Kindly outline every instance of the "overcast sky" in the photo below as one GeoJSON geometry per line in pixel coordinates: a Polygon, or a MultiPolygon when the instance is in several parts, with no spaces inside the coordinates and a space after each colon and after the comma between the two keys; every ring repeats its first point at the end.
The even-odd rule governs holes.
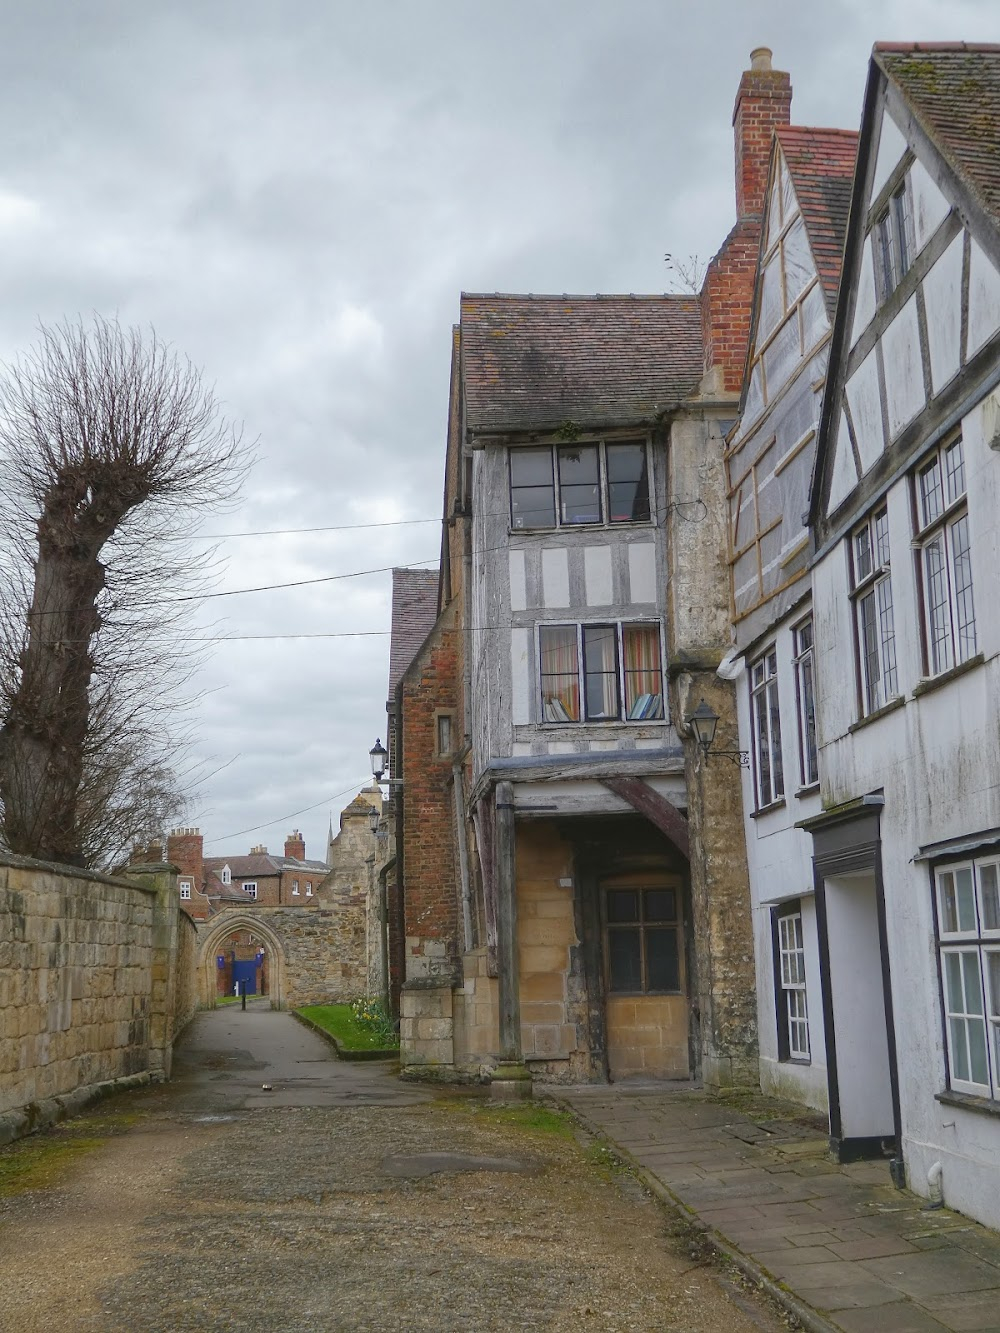
{"type": "MultiPolygon", "coordinates": [[[[149,324],[200,365],[261,452],[240,508],[208,527],[222,533],[413,521],[380,528],[227,538],[224,590],[435,560],[440,509],[451,328],[462,291],[661,292],[671,284],[663,254],[711,256],[734,220],[731,107],[752,47],[767,44],[793,81],[793,122],[858,128],[869,51],[874,40],[1000,40],[998,0],[699,0],[407,0],[173,0],[157,5],[125,0],[0,0],[0,358],[31,344],[36,323],[95,311],[149,324]]],[[[200,753],[210,777],[189,817],[203,829],[209,854],[236,853],[259,841],[278,851],[293,825],[305,831],[308,855],[323,856],[328,822],[366,778],[369,748],[385,731],[390,574],[382,572],[305,588],[223,597],[204,610],[206,626],[221,614],[199,704],[200,753]],[[374,630],[357,639],[279,637],[374,630]]]]}

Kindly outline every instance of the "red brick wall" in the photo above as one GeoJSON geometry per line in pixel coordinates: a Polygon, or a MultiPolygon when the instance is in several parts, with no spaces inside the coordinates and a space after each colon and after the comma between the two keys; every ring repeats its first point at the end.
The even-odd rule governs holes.
{"type": "Polygon", "coordinates": [[[437,754],[437,718],[440,711],[452,712],[453,747],[462,746],[461,684],[462,676],[461,634],[452,626],[454,612],[446,612],[422,651],[404,677],[402,714],[404,785],[403,800],[405,937],[418,942],[407,949],[409,957],[424,958],[441,955],[429,942],[445,945],[446,958],[456,961],[458,949],[459,892],[457,883],[452,776],[453,754],[442,756],[437,754]]]}
{"type": "Polygon", "coordinates": [[[735,393],[740,391],[748,342],[754,279],[759,251],[763,205],[773,132],[780,125],[789,124],[792,92],[788,73],[764,68],[743,72],[733,114],[735,161],[737,222],[708,268],[701,294],[706,370],[720,367],[725,391],[735,393]]]}
{"type": "Polygon", "coordinates": [[[305,843],[300,831],[296,830],[286,838],[284,845],[284,854],[285,858],[301,860],[305,860],[305,843]]]}

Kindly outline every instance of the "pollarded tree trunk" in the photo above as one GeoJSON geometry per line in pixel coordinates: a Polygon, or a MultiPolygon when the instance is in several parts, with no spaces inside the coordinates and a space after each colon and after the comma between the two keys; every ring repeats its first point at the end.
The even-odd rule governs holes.
{"type": "Polygon", "coordinates": [[[104,585],[104,569],[98,554],[123,514],[82,479],[64,476],[49,490],[38,524],[38,554],[19,683],[0,734],[0,794],[5,810],[5,836],[12,851],[73,865],[86,863],[77,826],[77,804],[82,774],[83,746],[89,723],[89,688],[93,671],[91,642],[101,623],[96,601],[104,585]]]}

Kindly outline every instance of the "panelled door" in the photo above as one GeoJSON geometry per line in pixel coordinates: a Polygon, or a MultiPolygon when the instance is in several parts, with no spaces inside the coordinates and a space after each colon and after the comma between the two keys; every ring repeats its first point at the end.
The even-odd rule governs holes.
{"type": "Polygon", "coordinates": [[[684,943],[684,889],[681,877],[645,873],[605,877],[599,884],[603,932],[606,1022],[609,1076],[613,1080],[639,1077],[682,1079],[690,1078],[689,1013],[684,943]]]}

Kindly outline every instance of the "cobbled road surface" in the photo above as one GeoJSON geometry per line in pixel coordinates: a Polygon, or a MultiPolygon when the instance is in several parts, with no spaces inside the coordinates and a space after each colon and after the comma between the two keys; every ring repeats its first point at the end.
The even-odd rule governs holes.
{"type": "Polygon", "coordinates": [[[255,1333],[310,1333],[314,1330],[610,1330],[750,1331],[785,1327],[776,1314],[701,1256],[697,1245],[598,1144],[579,1141],[569,1120],[544,1107],[502,1108],[485,1099],[401,1083],[384,1065],[337,1062],[326,1043],[291,1018],[258,1005],[200,1013],[181,1041],[172,1082],[111,1099],[84,1116],[0,1151],[0,1330],[16,1333],[178,1333],[183,1330],[255,1333]]]}

